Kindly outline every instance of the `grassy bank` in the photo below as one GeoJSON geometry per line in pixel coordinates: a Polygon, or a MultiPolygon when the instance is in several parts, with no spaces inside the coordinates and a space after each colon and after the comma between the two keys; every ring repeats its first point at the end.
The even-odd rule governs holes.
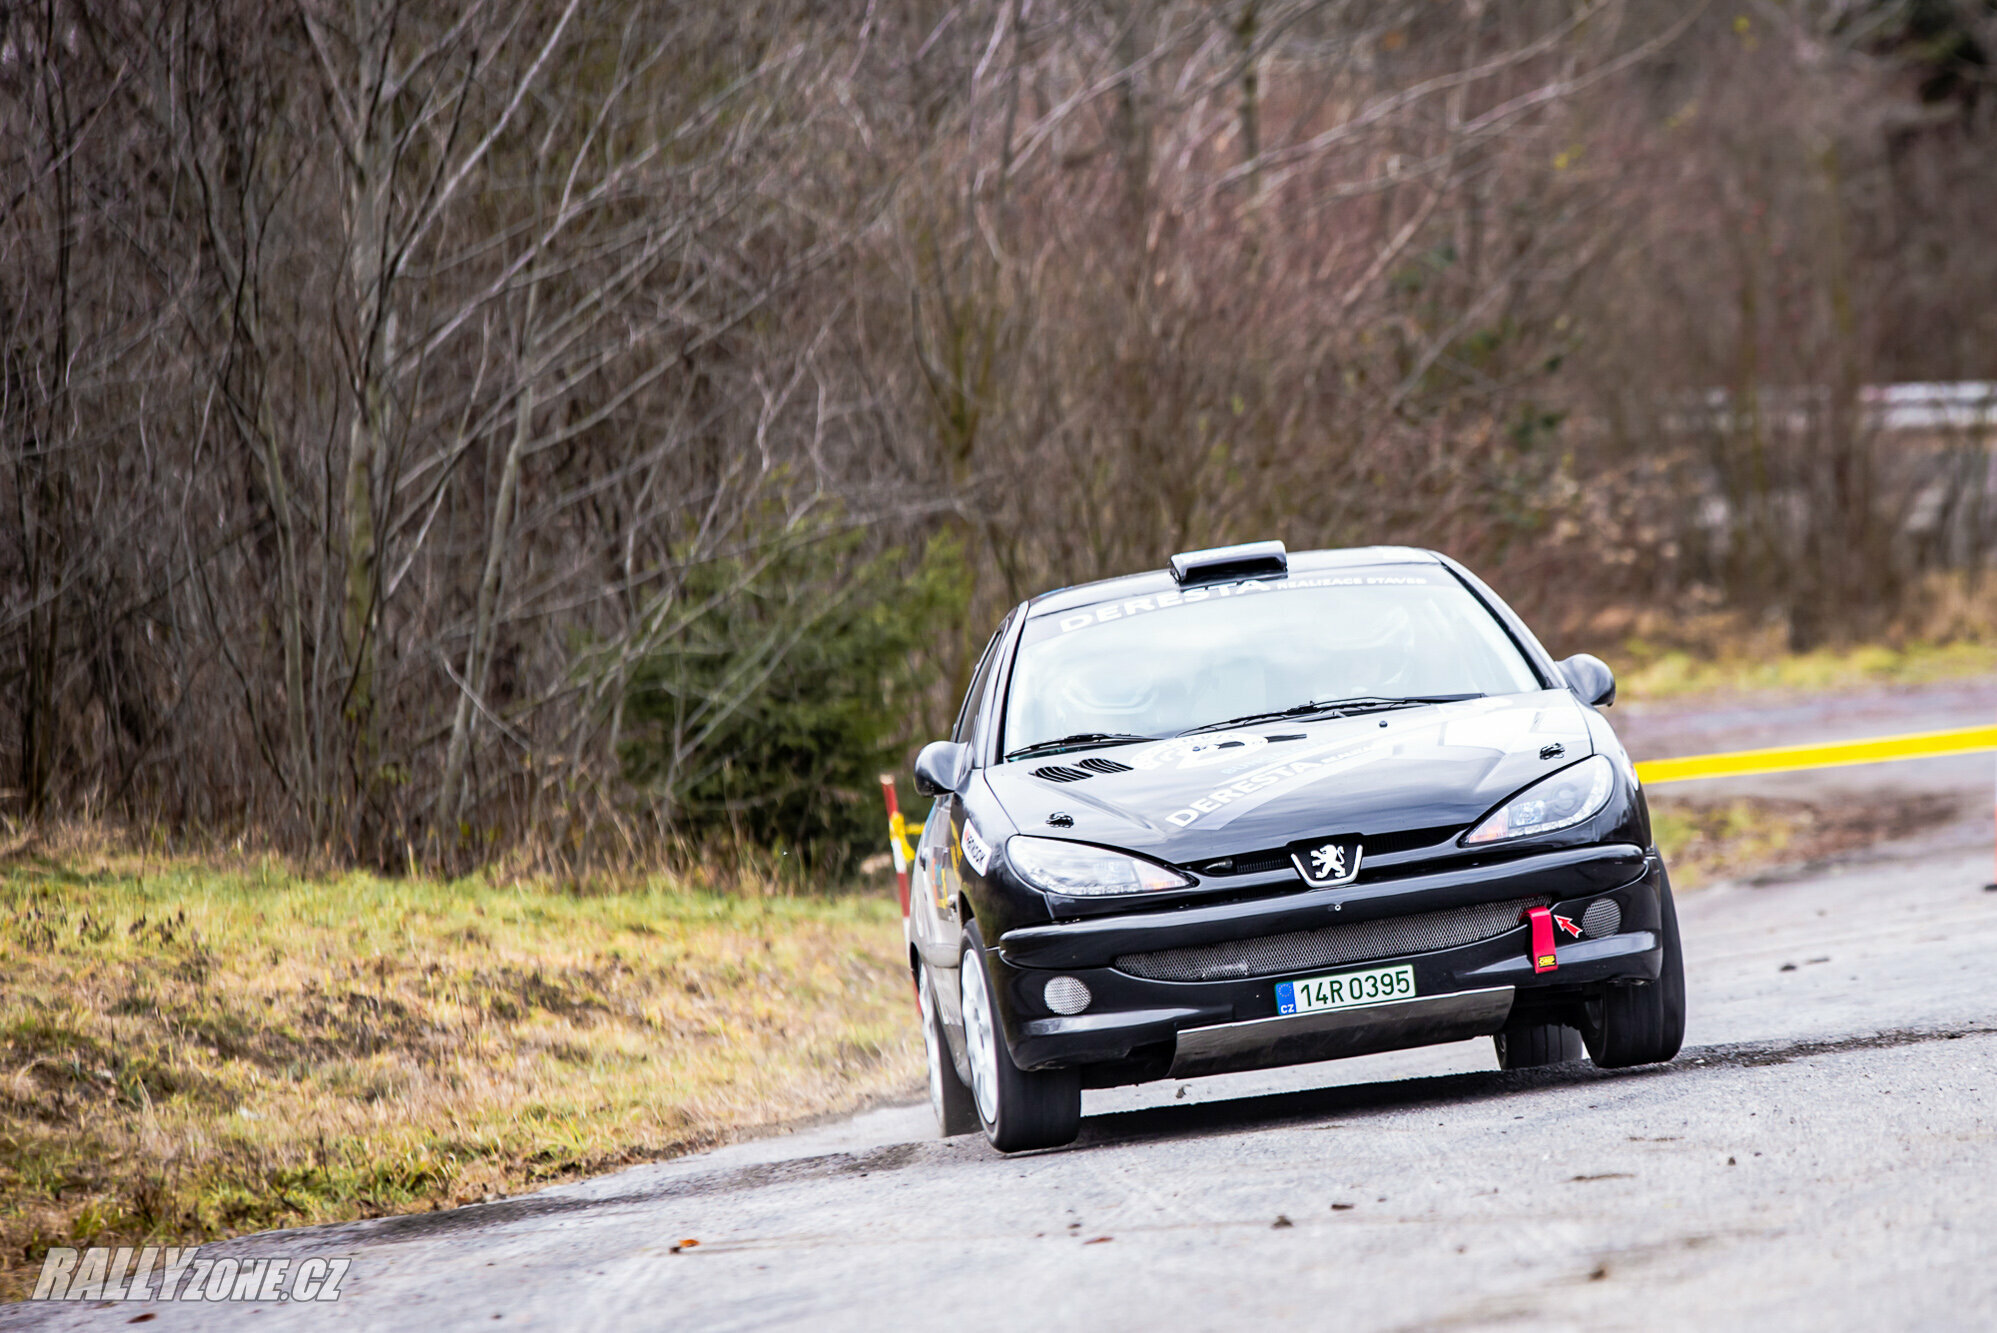
{"type": "Polygon", "coordinates": [[[1700,656],[1676,651],[1659,652],[1637,640],[1615,658],[1621,699],[1631,702],[1651,702],[1690,696],[1758,691],[1823,692],[1877,685],[1918,684],[1997,675],[1997,643],[1957,642],[1945,644],[1869,645],[1804,653],[1747,652],[1700,656]]]}
{"type": "Polygon", "coordinates": [[[851,1107],[918,1086],[920,1055],[893,902],[880,896],[828,898],[716,896],[654,884],[622,894],[578,898],[545,888],[369,877],[301,878],[274,864],[221,864],[84,853],[0,863],[0,1295],[18,1295],[47,1245],[194,1239],[265,1228],[449,1206],[697,1147],[743,1129],[851,1107]]]}
{"type": "Polygon", "coordinates": [[[1953,801],[1937,797],[1898,797],[1881,801],[1829,804],[1766,798],[1703,799],[1652,795],[1650,801],[1654,837],[1669,866],[1675,889],[1694,889],[1717,879],[1747,879],[1774,869],[1824,860],[1892,839],[1908,836],[1953,818],[1957,812],[1953,801]]]}

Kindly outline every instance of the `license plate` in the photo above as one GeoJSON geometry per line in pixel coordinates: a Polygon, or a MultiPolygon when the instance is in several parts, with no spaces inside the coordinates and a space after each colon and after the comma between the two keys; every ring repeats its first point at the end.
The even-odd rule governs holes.
{"type": "Polygon", "coordinates": [[[1283,1015],[1307,1013],[1363,1006],[1412,997],[1417,993],[1411,964],[1393,967],[1277,983],[1275,990],[1279,1013],[1283,1015]]]}

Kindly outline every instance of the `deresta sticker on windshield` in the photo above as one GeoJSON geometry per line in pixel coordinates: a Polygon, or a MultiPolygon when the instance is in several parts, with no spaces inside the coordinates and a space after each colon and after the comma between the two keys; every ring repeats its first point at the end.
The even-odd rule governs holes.
{"type": "Polygon", "coordinates": [[[1351,575],[1290,578],[1271,585],[1256,579],[1181,592],[1173,591],[1110,602],[1062,616],[1058,623],[1063,634],[1099,624],[1156,611],[1218,599],[1262,593],[1333,587],[1399,585],[1429,585],[1433,580],[1422,575],[1351,575]]]}

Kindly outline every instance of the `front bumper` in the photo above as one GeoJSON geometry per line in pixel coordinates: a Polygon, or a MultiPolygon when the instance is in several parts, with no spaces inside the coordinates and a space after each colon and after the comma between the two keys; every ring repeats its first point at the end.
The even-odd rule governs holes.
{"type": "Polygon", "coordinates": [[[1000,1014],[1013,1059],[1022,1069],[1122,1064],[1120,1082],[1294,1064],[1456,1040],[1497,1032],[1516,1007],[1556,1016],[1607,983],[1656,980],[1662,961],[1659,903],[1662,862],[1639,847],[1616,845],[1523,857],[1482,872],[1455,872],[1213,907],[1039,926],[1008,932],[993,952],[1000,1014]],[[1622,917],[1617,932],[1598,938],[1559,937],[1557,969],[1535,973],[1524,923],[1490,939],[1430,952],[1346,962],[1305,972],[1211,981],[1160,981],[1117,970],[1117,956],[1188,944],[1249,939],[1279,931],[1509,899],[1537,892],[1552,898],[1554,912],[1577,922],[1596,900],[1613,899],[1622,917]],[[1281,1016],[1276,1010],[1276,982],[1402,964],[1414,967],[1416,999],[1327,1013],[1281,1016]],[[1045,983],[1057,974],[1080,978],[1093,995],[1087,1011],[1071,1016],[1056,1015],[1044,1004],[1045,983]],[[1334,917],[1324,899],[1341,896],[1346,906],[1334,917]]]}
{"type": "Polygon", "coordinates": [[[1168,1077],[1187,1078],[1246,1069],[1305,1063],[1470,1038],[1495,1032],[1504,1025],[1514,1003],[1514,987],[1497,986],[1344,1009],[1190,1028],[1178,1033],[1168,1077]]]}

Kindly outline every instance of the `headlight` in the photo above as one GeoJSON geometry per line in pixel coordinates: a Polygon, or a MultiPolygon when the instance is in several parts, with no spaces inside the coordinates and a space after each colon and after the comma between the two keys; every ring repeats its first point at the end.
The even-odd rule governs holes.
{"type": "Polygon", "coordinates": [[[1493,842],[1556,831],[1581,823],[1599,812],[1606,804],[1614,786],[1614,768],[1605,756],[1595,755],[1537,782],[1489,815],[1461,840],[1465,845],[1493,842]]]}
{"type": "Polygon", "coordinates": [[[1161,865],[1119,852],[1073,842],[1028,836],[1012,836],[1007,843],[1007,858],[1012,868],[1029,883],[1045,891],[1072,896],[1103,896],[1190,887],[1195,881],[1161,865]]]}

